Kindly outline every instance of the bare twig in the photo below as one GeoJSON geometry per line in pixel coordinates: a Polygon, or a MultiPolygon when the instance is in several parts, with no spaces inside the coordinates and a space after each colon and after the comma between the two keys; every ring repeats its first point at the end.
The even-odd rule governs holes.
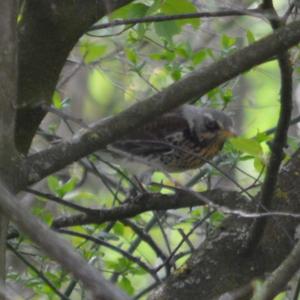
{"type": "Polygon", "coordinates": [[[166,256],[164,253],[161,249],[153,239],[144,229],[140,227],[130,220],[125,219],[121,221],[124,225],[129,227],[140,237],[142,241],[146,242],[152,249],[156,254],[159,257],[163,260],[167,259],[166,258],[166,256]]]}
{"type": "Polygon", "coordinates": [[[76,204],[69,201],[63,200],[65,199],[60,198],[48,193],[44,193],[30,188],[27,188],[24,190],[32,194],[40,197],[45,198],[49,200],[57,203],[71,208],[78,211],[85,213],[92,213],[93,211],[93,209],[81,206],[76,204]]]}
{"type": "Polygon", "coordinates": [[[193,227],[187,235],[185,235],[175,248],[168,257],[166,261],[164,261],[161,265],[156,268],[156,272],[157,272],[166,264],[170,263],[170,262],[176,254],[177,252],[180,248],[186,241],[191,234],[208,219],[214,212],[215,211],[212,211],[207,214],[202,219],[195,223],[193,227]]]}
{"type": "Polygon", "coordinates": [[[82,233],[64,229],[59,229],[57,230],[60,234],[61,233],[82,238],[93,242],[97,244],[101,245],[119,253],[123,256],[127,258],[129,260],[133,262],[152,276],[156,281],[160,281],[156,274],[157,273],[148,266],[139,258],[134,256],[128,252],[103,240],[82,233]]]}
{"type": "Polygon", "coordinates": [[[7,243],[7,248],[11,251],[28,267],[33,270],[36,274],[46,285],[50,287],[51,290],[53,290],[53,292],[63,300],[69,300],[69,298],[67,297],[59,291],[49,279],[31,263],[22,255],[14,248],[11,244],[7,243]]]}
{"type": "Polygon", "coordinates": [[[79,125],[80,127],[85,128],[89,128],[82,119],[78,118],[75,117],[61,110],[55,108],[51,106],[44,104],[42,104],[41,107],[44,111],[53,113],[59,117],[64,120],[69,120],[79,125]]]}
{"type": "Polygon", "coordinates": [[[91,27],[89,31],[114,27],[122,25],[133,25],[143,23],[162,22],[174,20],[201,18],[221,17],[244,16],[253,16],[262,18],[265,15],[261,14],[265,11],[258,9],[235,9],[231,10],[223,8],[217,11],[209,12],[201,12],[181,14],[171,15],[146,16],[142,18],[135,18],[124,20],[115,20],[110,22],[97,25],[91,27]]]}
{"type": "MultiPolygon", "coordinates": [[[[128,252],[130,253],[134,253],[134,252],[138,247],[142,240],[142,239],[139,235],[131,244],[129,248],[128,247],[128,252]]],[[[145,232],[149,232],[151,229],[156,223],[156,218],[152,217],[149,221],[145,226],[145,232]]],[[[115,272],[111,278],[112,283],[113,282],[117,282],[118,279],[120,274],[116,272],[115,272]]],[[[168,274],[169,270],[169,266],[166,266],[166,271],[168,274]]]]}

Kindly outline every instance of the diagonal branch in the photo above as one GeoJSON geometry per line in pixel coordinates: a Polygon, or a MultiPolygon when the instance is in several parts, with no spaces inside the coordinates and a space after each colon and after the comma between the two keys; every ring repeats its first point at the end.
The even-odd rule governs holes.
{"type": "Polygon", "coordinates": [[[269,300],[273,299],[280,292],[281,292],[292,277],[300,268],[300,241],[298,241],[294,248],[286,259],[282,263],[268,278],[264,283],[262,287],[259,288],[256,295],[254,295],[253,300],[269,300]]]}
{"type": "Polygon", "coordinates": [[[42,223],[24,209],[20,209],[20,204],[17,200],[8,190],[2,182],[0,182],[0,210],[15,223],[21,231],[27,235],[37,244],[42,248],[44,252],[57,261],[62,267],[71,272],[74,277],[81,280],[86,289],[90,291],[93,295],[93,299],[106,300],[124,300],[129,298],[126,296],[110,283],[106,281],[100,273],[86,262],[81,256],[72,249],[70,245],[60,238],[54,232],[50,230],[42,223]]]}
{"type": "Polygon", "coordinates": [[[60,73],[70,52],[81,36],[97,21],[114,10],[133,1],[134,0],[116,0],[112,1],[104,0],[34,0],[23,1],[22,17],[18,23],[19,31],[19,70],[18,103],[17,119],[15,137],[17,149],[23,153],[27,153],[34,135],[45,114],[40,104],[50,104],[60,73]]]}
{"type": "Polygon", "coordinates": [[[261,63],[295,45],[300,42],[300,22],[296,21],[278,30],[272,34],[240,50],[229,56],[198,71],[193,72],[181,80],[179,80],[163,91],[154,95],[143,101],[135,104],[128,109],[119,114],[114,117],[108,118],[92,125],[90,130],[82,130],[69,141],[60,143],[48,149],[33,155],[24,160],[19,169],[19,190],[30,184],[37,182],[48,175],[89,154],[104,147],[108,144],[114,141],[127,132],[150,121],[155,116],[160,115],[186,102],[194,97],[200,97],[210,90],[261,63]]]}

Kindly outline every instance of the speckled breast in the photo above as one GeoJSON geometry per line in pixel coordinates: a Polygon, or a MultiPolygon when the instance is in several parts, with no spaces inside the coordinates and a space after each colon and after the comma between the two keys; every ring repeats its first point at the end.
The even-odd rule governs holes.
{"type": "Polygon", "coordinates": [[[170,151],[161,155],[159,160],[161,165],[163,169],[169,172],[179,172],[191,169],[199,168],[209,160],[215,156],[221,149],[224,143],[220,142],[213,141],[204,147],[191,142],[186,142],[181,144],[172,145],[173,149],[170,151]]]}

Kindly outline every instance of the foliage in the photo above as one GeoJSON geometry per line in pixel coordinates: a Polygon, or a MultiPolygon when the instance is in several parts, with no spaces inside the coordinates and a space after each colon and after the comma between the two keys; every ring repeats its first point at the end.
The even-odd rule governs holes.
{"type": "MultiPolygon", "coordinates": [[[[232,17],[236,19],[214,20],[207,36],[203,34],[210,22],[196,18],[126,25],[88,32],[80,39],[70,55],[75,61],[74,65],[85,72],[86,88],[79,110],[72,95],[76,94],[76,83],[80,81],[75,72],[70,76],[62,71],[62,80],[67,77],[71,87],[65,89],[58,87],[53,96],[52,103],[56,110],[77,114],[86,122],[117,113],[135,102],[159,91],[193,71],[204,67],[257,40],[266,30],[267,24],[252,18],[232,17]]],[[[32,212],[49,225],[60,216],[73,214],[76,207],[67,207],[64,202],[71,202],[79,207],[92,208],[111,208],[130,200],[132,195],[141,190],[151,193],[173,194],[179,186],[199,191],[205,191],[217,186],[225,178],[224,173],[230,174],[225,183],[228,187],[237,188],[235,181],[249,190],[250,196],[256,192],[255,188],[261,184],[270,152],[271,135],[264,133],[268,129],[276,125],[279,104],[273,100],[278,98],[278,73],[274,63],[270,62],[254,69],[212,90],[200,99],[191,99],[191,103],[200,106],[208,106],[227,111],[236,110],[236,126],[240,136],[232,139],[226,144],[222,155],[204,168],[182,174],[172,174],[171,178],[160,172],[155,172],[151,178],[152,184],[137,181],[131,172],[101,160],[97,154],[72,165],[59,173],[49,176],[42,195],[33,196],[32,212]],[[51,202],[48,194],[57,197],[61,202],[51,202]]],[[[164,212],[158,211],[142,213],[131,219],[71,227],[72,231],[81,235],[64,235],[89,263],[102,270],[106,278],[111,280],[130,295],[140,295],[136,299],[144,299],[148,287],[169,275],[170,271],[180,268],[195,248],[212,230],[220,225],[225,215],[205,206],[164,212]],[[88,240],[92,236],[97,240],[88,240]]],[[[85,295],[78,284],[56,264],[44,256],[22,235],[10,243],[28,260],[59,290],[69,299],[85,299],[85,295]]],[[[135,1],[113,12],[106,18],[99,20],[98,25],[117,20],[198,12],[198,1],[184,0],[150,0],[146,1],[135,1]]],[[[56,299],[60,298],[43,278],[28,266],[20,273],[13,271],[9,272],[9,281],[16,282],[35,295],[30,299],[56,299]]],[[[62,130],[63,123],[73,133],[82,124],[66,116],[54,127],[55,120],[47,124],[46,133],[53,136],[67,136],[62,130]]]]}

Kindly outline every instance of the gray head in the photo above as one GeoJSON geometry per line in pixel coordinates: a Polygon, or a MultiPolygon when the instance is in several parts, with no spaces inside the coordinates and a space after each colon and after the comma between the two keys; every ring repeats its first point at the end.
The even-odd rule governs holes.
{"type": "Polygon", "coordinates": [[[221,139],[225,139],[231,136],[236,136],[233,126],[233,120],[224,112],[208,108],[200,108],[190,105],[184,105],[182,108],[183,114],[188,122],[191,129],[200,137],[204,135],[208,138],[212,138],[217,137],[221,139]]]}

